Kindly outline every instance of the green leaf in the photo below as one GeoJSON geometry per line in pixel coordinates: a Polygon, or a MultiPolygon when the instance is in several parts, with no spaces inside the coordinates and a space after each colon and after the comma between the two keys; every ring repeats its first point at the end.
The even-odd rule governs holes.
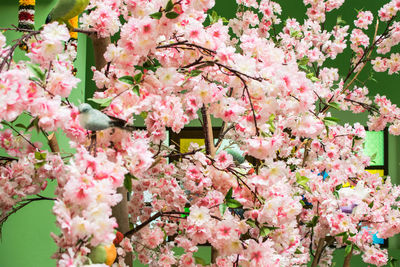
{"type": "Polygon", "coordinates": [[[219,17],[216,11],[213,10],[209,15],[208,13],[209,21],[210,19],[210,24],[213,24],[217,22],[219,18],[219,17]]]}
{"type": "Polygon", "coordinates": [[[242,204],[238,201],[234,199],[228,199],[227,198],[226,203],[229,208],[238,208],[242,207],[242,204]]]}
{"type": "Polygon", "coordinates": [[[139,85],[135,85],[132,89],[135,94],[140,97],[140,89],[139,85]]]}
{"type": "Polygon", "coordinates": [[[306,226],[309,227],[315,227],[317,225],[319,218],[319,216],[314,216],[312,220],[311,221],[306,223],[306,226]]]}
{"type": "Polygon", "coordinates": [[[35,77],[29,77],[29,80],[39,83],[41,83],[41,80],[39,78],[35,77]]]}
{"type": "Polygon", "coordinates": [[[204,259],[200,257],[196,256],[193,256],[194,260],[195,258],[195,263],[198,264],[203,265],[201,266],[206,266],[206,263],[204,259]]]}
{"type": "Polygon", "coordinates": [[[87,100],[89,100],[101,106],[102,107],[107,107],[111,104],[112,98],[108,98],[98,99],[90,98],[87,100]]]}
{"type": "Polygon", "coordinates": [[[372,208],[374,204],[374,201],[373,201],[367,206],[370,208],[372,208]]]}
{"type": "Polygon", "coordinates": [[[173,19],[177,18],[180,14],[175,12],[168,12],[167,14],[166,12],[166,17],[169,19],[173,19]]]}
{"type": "Polygon", "coordinates": [[[194,77],[199,75],[203,72],[201,70],[195,69],[191,71],[189,75],[189,77],[194,77]]]}
{"type": "Polygon", "coordinates": [[[179,215],[183,218],[187,218],[189,215],[190,211],[190,207],[184,207],[184,212],[186,213],[179,215]]]}
{"type": "Polygon", "coordinates": [[[370,161],[373,163],[375,163],[376,155],[377,157],[377,152],[376,152],[370,156],[370,161]]]}
{"type": "Polygon", "coordinates": [[[343,232],[341,233],[335,235],[337,236],[346,236],[347,234],[347,232],[343,232]]]}
{"type": "Polygon", "coordinates": [[[135,75],[134,78],[133,78],[136,83],[140,83],[142,79],[143,74],[141,73],[139,73],[135,75]]]}
{"type": "Polygon", "coordinates": [[[317,82],[321,80],[320,79],[314,76],[309,79],[313,82],[317,82]]]}
{"type": "Polygon", "coordinates": [[[324,119],[325,121],[329,121],[336,122],[336,123],[340,122],[340,119],[339,119],[335,117],[325,117],[324,119]]]}
{"type": "Polygon", "coordinates": [[[352,250],[352,243],[351,245],[347,245],[345,249],[345,256],[347,256],[352,250]]]}
{"type": "Polygon", "coordinates": [[[228,206],[226,205],[228,204],[222,203],[219,205],[219,210],[222,216],[223,216],[228,206]]]}
{"type": "Polygon", "coordinates": [[[323,121],[326,126],[332,126],[337,124],[340,120],[338,118],[332,117],[326,117],[322,119],[324,120],[323,121]]]}
{"type": "Polygon", "coordinates": [[[271,229],[270,229],[267,227],[263,227],[261,228],[260,229],[260,236],[265,237],[267,236],[272,232],[271,229]]]}
{"type": "Polygon", "coordinates": [[[134,78],[131,76],[123,76],[122,78],[121,76],[118,80],[128,84],[133,85],[134,83],[134,78]]]}
{"type": "Polygon", "coordinates": [[[42,161],[34,163],[34,168],[37,169],[38,169],[46,164],[46,161],[42,161]]]}
{"type": "Polygon", "coordinates": [[[156,12],[149,15],[149,16],[154,19],[158,19],[157,20],[161,19],[162,15],[162,12],[156,12]]]}
{"type": "Polygon", "coordinates": [[[45,74],[41,69],[38,64],[27,64],[27,66],[31,71],[34,75],[36,77],[41,81],[44,81],[45,79],[45,74]]]}
{"type": "Polygon", "coordinates": [[[40,160],[45,160],[47,155],[46,153],[42,153],[37,151],[35,153],[35,159],[40,160]]]}
{"type": "Polygon", "coordinates": [[[144,119],[146,119],[148,115],[148,114],[149,113],[144,111],[140,113],[140,116],[144,119]]]}
{"type": "Polygon", "coordinates": [[[338,199],[339,199],[339,195],[338,191],[335,190],[333,193],[334,196],[338,199]]]}
{"type": "Polygon", "coordinates": [[[329,106],[338,110],[340,110],[340,105],[336,102],[331,102],[327,104],[329,105],[329,106]]]}
{"type": "Polygon", "coordinates": [[[254,228],[257,227],[256,222],[254,220],[250,219],[249,218],[246,222],[248,225],[254,228]]]}
{"type": "Polygon", "coordinates": [[[309,61],[309,58],[306,56],[303,57],[303,58],[298,61],[298,65],[307,65],[309,61]]]}
{"type": "Polygon", "coordinates": [[[295,254],[304,254],[298,249],[296,249],[295,254]]]}
{"type": "Polygon", "coordinates": [[[129,174],[125,174],[124,183],[123,183],[125,188],[127,189],[130,194],[132,191],[132,177],[133,177],[132,175],[128,173],[129,174]]]}
{"type": "Polygon", "coordinates": [[[165,11],[168,12],[172,10],[174,6],[173,2],[171,1],[173,0],[169,0],[165,8],[165,11]]]}
{"type": "Polygon", "coordinates": [[[338,25],[342,24],[345,25],[346,24],[345,20],[343,20],[341,16],[338,16],[337,19],[336,24],[338,25]]]}
{"type": "Polygon", "coordinates": [[[35,117],[37,118],[34,118],[26,128],[26,130],[28,130],[32,128],[33,126],[38,132],[39,130],[39,117],[35,117]]]}
{"type": "Polygon", "coordinates": [[[395,262],[399,261],[398,260],[392,257],[390,257],[389,261],[390,267],[395,267],[396,266],[395,262]]]}
{"type": "Polygon", "coordinates": [[[290,30],[290,35],[291,37],[300,38],[302,37],[302,33],[299,31],[290,30]]]}
{"type": "Polygon", "coordinates": [[[297,171],[296,176],[296,180],[297,184],[298,184],[304,189],[309,192],[311,192],[311,191],[308,185],[307,184],[309,180],[310,179],[304,176],[301,176],[297,171]]]}
{"type": "Polygon", "coordinates": [[[21,124],[23,123],[19,123],[14,126],[16,127],[22,128],[26,129],[25,125],[21,124]]]}
{"type": "Polygon", "coordinates": [[[226,200],[232,199],[233,190],[234,189],[230,188],[225,197],[225,201],[226,200]]]}
{"type": "Polygon", "coordinates": [[[308,71],[308,66],[306,65],[299,65],[299,68],[305,71],[308,71]]]}

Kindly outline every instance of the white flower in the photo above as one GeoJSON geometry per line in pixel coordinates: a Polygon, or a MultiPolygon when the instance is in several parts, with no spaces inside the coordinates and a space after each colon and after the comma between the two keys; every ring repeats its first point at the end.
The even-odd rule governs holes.
{"type": "Polygon", "coordinates": [[[52,22],[54,23],[46,24],[44,27],[41,33],[42,38],[45,40],[52,41],[52,42],[67,41],[70,39],[70,35],[68,30],[66,26],[64,25],[60,25],[56,22],[52,22]]]}

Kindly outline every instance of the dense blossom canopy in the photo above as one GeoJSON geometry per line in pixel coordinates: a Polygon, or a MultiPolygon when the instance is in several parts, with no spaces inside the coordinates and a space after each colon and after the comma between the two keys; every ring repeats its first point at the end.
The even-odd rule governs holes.
{"type": "Polygon", "coordinates": [[[390,52],[400,41],[400,22],[396,21],[400,0],[386,1],[377,14],[365,10],[356,13],[352,25],[337,24],[329,30],[324,27],[327,12],[340,8],[344,0],[303,0],[307,8],[307,18],[303,23],[291,18],[281,23],[279,4],[269,0],[237,0],[239,7],[235,18],[229,21],[208,10],[214,6],[214,0],[92,0],[81,18],[81,29],[103,38],[119,35],[107,48],[104,57],[108,64],[101,69],[92,68],[97,90],[93,97],[105,113],[134,125],[136,116],[144,117],[146,129],[133,131],[111,128],[98,132],[94,148],[87,131],[80,126],[78,108],[67,99],[80,80],[74,76],[73,62],[76,54],[66,26],[55,22],[45,25],[40,32],[26,32],[29,60],[17,62],[11,60],[15,47],[7,46],[5,37],[0,33],[0,118],[4,126],[0,133],[0,145],[10,156],[0,158],[0,196],[1,222],[32,197],[43,198],[40,193],[52,179],[57,181],[53,211],[61,234],[52,235],[59,249],[54,255],[60,267],[91,265],[90,253],[96,246],[113,242],[118,224],[111,210],[123,198],[116,190],[124,186],[131,193],[128,208],[131,229],[117,248],[118,257],[113,266],[125,266],[124,256],[133,251],[140,262],[155,266],[195,266],[201,262],[193,255],[201,244],[210,244],[214,249],[214,266],[301,266],[312,260],[321,266],[330,264],[335,247],[346,246],[346,253],[361,254],[364,262],[380,266],[388,263],[387,251],[372,243],[372,233],[386,239],[400,232],[399,189],[390,179],[365,171],[372,160],[362,152],[366,133],[362,124],[339,124],[330,114],[331,109],[370,112],[368,126],[370,130],[382,130],[388,126],[391,134],[400,135],[400,110],[384,96],[378,95],[371,100],[367,88],[356,81],[359,72],[370,63],[375,71],[396,74],[400,71],[400,54],[390,52]],[[167,130],[178,133],[190,122],[199,119],[203,122],[206,148],[192,143],[188,153],[181,154],[177,146],[164,144],[167,130]],[[30,132],[36,129],[53,140],[52,132],[62,128],[76,152],[69,157],[53,149],[48,151],[30,138],[30,132]],[[224,138],[230,146],[237,145],[247,158],[241,164],[226,150],[216,151],[207,118],[211,115],[224,121],[218,143],[224,138]],[[326,59],[334,59],[346,49],[352,49],[352,68],[346,77],[339,77],[338,69],[324,66],[326,59]],[[32,123],[23,131],[12,122],[22,114],[30,115],[32,123]],[[173,247],[182,247],[185,253],[177,255],[173,247]],[[372,37],[366,31],[370,27],[376,28],[372,37]],[[280,32],[275,31],[277,24],[284,24],[280,32]],[[170,156],[179,157],[176,161],[169,160],[170,156]]]}

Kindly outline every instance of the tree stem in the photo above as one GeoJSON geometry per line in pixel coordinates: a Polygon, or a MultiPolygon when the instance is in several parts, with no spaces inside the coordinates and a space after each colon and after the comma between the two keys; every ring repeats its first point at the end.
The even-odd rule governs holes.
{"type": "Polygon", "coordinates": [[[111,42],[111,40],[108,36],[108,38],[98,38],[96,34],[91,34],[93,35],[89,35],[92,41],[94,52],[95,61],[95,65],[96,69],[100,71],[105,65],[106,67],[107,62],[104,57],[104,53],[105,53],[108,46],[111,42]]]}
{"type": "Polygon", "coordinates": [[[201,109],[202,116],[203,120],[203,130],[205,137],[206,154],[212,157],[216,156],[215,155],[215,148],[213,138],[213,132],[210,114],[205,106],[204,105],[201,109]]]}
{"type": "Polygon", "coordinates": [[[343,267],[350,267],[351,260],[353,251],[353,248],[351,248],[351,250],[346,256],[344,260],[343,267]]]}
{"type": "MultiPolygon", "coordinates": [[[[205,105],[201,109],[202,116],[203,122],[203,130],[205,138],[206,154],[212,157],[214,157],[216,152],[214,144],[213,131],[210,114],[209,113],[205,105]]],[[[212,245],[211,247],[211,262],[214,263],[216,262],[216,258],[218,257],[218,252],[212,245]]]]}
{"type": "Polygon", "coordinates": [[[311,267],[317,267],[321,256],[323,252],[324,248],[325,238],[321,238],[320,240],[319,238],[317,249],[315,253],[315,256],[312,263],[311,267]]]}
{"type": "MultiPolygon", "coordinates": [[[[130,230],[129,223],[129,219],[127,203],[127,190],[125,187],[121,187],[117,189],[117,192],[123,196],[122,200],[117,205],[112,208],[112,216],[116,218],[117,220],[118,226],[118,230],[122,233],[126,233],[130,230]]],[[[125,257],[125,262],[128,266],[132,266],[133,262],[132,253],[127,253],[125,257]]]]}
{"type": "MultiPolygon", "coordinates": [[[[123,233],[129,232],[129,218],[127,204],[127,190],[123,186],[119,188],[118,187],[117,192],[121,194],[123,198],[122,198],[121,202],[112,208],[112,216],[116,218],[118,225],[118,230],[123,233]]],[[[107,61],[105,60],[104,55],[108,46],[111,42],[111,39],[109,37],[105,38],[100,38],[95,34],[91,34],[90,37],[92,41],[93,47],[94,52],[95,64],[96,69],[100,71],[102,69],[107,65],[107,61]]],[[[127,253],[125,258],[125,262],[127,266],[132,266],[133,262],[132,253],[127,253]]]]}

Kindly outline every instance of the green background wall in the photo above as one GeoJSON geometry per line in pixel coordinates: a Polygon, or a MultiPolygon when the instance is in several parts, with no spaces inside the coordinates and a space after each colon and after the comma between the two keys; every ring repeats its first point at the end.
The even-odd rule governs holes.
{"type": "MultiPolygon", "coordinates": [[[[56,247],[50,237],[49,232],[59,232],[54,223],[55,219],[51,212],[52,202],[43,202],[30,204],[30,205],[12,216],[4,225],[2,238],[0,242],[0,267],[45,267],[56,266],[55,261],[50,259],[51,254],[55,252],[56,247]]],[[[91,42],[86,40],[86,36],[79,34],[78,57],[76,64],[78,71],[78,76],[81,80],[79,87],[74,91],[71,98],[74,103],[78,103],[84,99],[90,97],[94,89],[90,67],[94,64],[91,42]]],[[[378,82],[368,81],[367,85],[371,92],[386,95],[396,104],[400,106],[399,76],[389,76],[385,73],[375,73],[374,77],[378,82]]],[[[328,14],[328,20],[336,22],[336,17],[340,15],[347,23],[352,23],[356,15],[356,9],[375,10],[386,1],[348,0],[341,9],[328,14]]],[[[400,158],[400,137],[389,136],[389,174],[397,184],[400,179],[400,170],[399,166],[400,158]]],[[[0,0],[0,27],[8,27],[12,24],[17,25],[18,0],[0,0]]],[[[283,10],[283,17],[292,16],[302,22],[305,16],[306,9],[301,0],[279,0],[283,10]]],[[[40,26],[56,1],[50,0],[36,0],[37,4],[36,11],[36,29],[40,26]]],[[[221,15],[231,19],[234,15],[237,6],[234,0],[216,0],[215,10],[221,15]]],[[[331,66],[340,66],[343,76],[348,69],[350,52],[339,56],[335,61],[330,62],[331,66]]],[[[357,121],[365,123],[366,115],[357,115],[342,112],[335,115],[341,118],[343,122],[353,122],[357,121]]],[[[389,251],[392,256],[400,259],[400,247],[399,236],[389,240],[389,251]]],[[[340,250],[335,253],[334,261],[338,267],[342,265],[344,252],[340,250]]],[[[351,266],[366,266],[359,257],[353,257],[351,266]]],[[[63,151],[68,151],[67,142],[64,136],[58,134],[63,151]]],[[[54,189],[54,183],[49,185],[44,195],[51,196],[54,189]]],[[[202,257],[209,259],[208,248],[201,248],[202,257]]],[[[17,33],[6,33],[9,41],[21,35],[17,33]]],[[[360,80],[367,78],[370,70],[365,69],[360,76],[360,80]]],[[[18,52],[17,58],[23,58],[23,52],[18,52]]],[[[45,140],[38,136],[38,140],[45,144],[45,140]]],[[[325,28],[330,29],[332,25],[327,24],[325,28]]],[[[200,126],[196,122],[191,126],[200,126]]],[[[138,263],[134,266],[143,266],[138,263]]],[[[26,122],[26,117],[21,120],[26,122]]]]}

